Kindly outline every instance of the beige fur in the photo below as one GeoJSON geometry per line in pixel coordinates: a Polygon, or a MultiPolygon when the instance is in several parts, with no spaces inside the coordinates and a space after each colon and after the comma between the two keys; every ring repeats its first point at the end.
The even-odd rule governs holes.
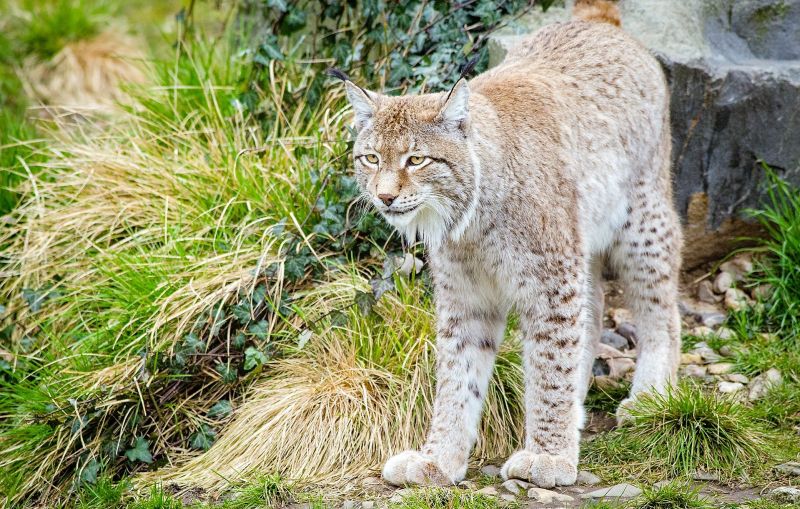
{"type": "MultiPolygon", "coordinates": [[[[670,176],[670,142],[667,87],[658,63],[642,46],[611,24],[578,20],[546,27],[511,51],[504,63],[470,81],[460,80],[449,93],[394,97],[366,91],[346,81],[359,132],[354,148],[356,175],[366,198],[401,232],[412,240],[419,238],[427,245],[435,290],[438,326],[437,389],[428,439],[419,451],[406,451],[388,459],[382,474],[391,484],[444,484],[457,482],[465,475],[496,353],[511,309],[519,313],[526,381],[526,432],[524,449],[512,455],[501,471],[505,477],[523,478],[543,487],[574,484],[577,472],[579,431],[583,418],[582,402],[590,381],[595,342],[599,339],[602,303],[601,270],[606,259],[615,264],[639,330],[639,365],[633,381],[632,396],[647,390],[663,391],[674,379],[679,355],[679,317],[676,298],[681,234],[672,199],[670,176]]],[[[585,15],[591,5],[581,1],[576,14],[585,15]]],[[[611,16],[601,1],[595,6],[611,16]]]]}

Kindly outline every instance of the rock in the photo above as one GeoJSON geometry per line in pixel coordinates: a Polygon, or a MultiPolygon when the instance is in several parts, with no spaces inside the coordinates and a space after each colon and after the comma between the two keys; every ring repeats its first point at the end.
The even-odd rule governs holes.
{"type": "Polygon", "coordinates": [[[713,285],[713,289],[716,293],[720,294],[724,294],[729,289],[733,286],[734,280],[734,276],[728,272],[720,272],[715,279],[713,285]]]}
{"type": "Polygon", "coordinates": [[[800,503],[800,488],[788,487],[779,487],[772,490],[769,495],[773,500],[784,503],[800,503]]]}
{"type": "Polygon", "coordinates": [[[702,343],[697,343],[695,347],[690,353],[694,353],[700,355],[703,362],[708,363],[712,363],[717,362],[721,360],[721,356],[708,346],[705,342],[700,342],[702,343]]]}
{"type": "Polygon", "coordinates": [[[713,283],[707,280],[703,280],[698,284],[697,291],[697,297],[700,301],[705,302],[711,304],[716,304],[722,301],[723,297],[715,293],[713,287],[713,283]]]}
{"type": "Polygon", "coordinates": [[[629,310],[622,308],[609,308],[608,313],[614,323],[615,328],[620,327],[624,323],[633,323],[632,314],[629,310]]]}
{"type": "Polygon", "coordinates": [[[596,475],[591,472],[583,470],[580,470],[578,473],[576,483],[590,486],[598,484],[601,482],[601,479],[596,475]]]}
{"type": "Polygon", "coordinates": [[[603,331],[600,340],[600,342],[607,345],[619,350],[624,350],[629,348],[629,344],[627,339],[621,335],[613,331],[607,329],[603,331]]]}
{"type": "Polygon", "coordinates": [[[694,327],[691,331],[691,335],[698,337],[705,337],[712,336],[715,332],[707,326],[700,326],[694,327]]]}
{"type": "Polygon", "coordinates": [[[681,353],[681,364],[699,364],[703,362],[703,359],[701,355],[697,353],[693,353],[689,352],[690,353],[681,353]]]}
{"type": "Polygon", "coordinates": [[[607,360],[598,358],[593,361],[592,370],[592,375],[596,377],[605,376],[610,376],[611,369],[607,360]]]}
{"type": "Polygon", "coordinates": [[[503,500],[507,502],[514,502],[516,501],[516,497],[514,495],[510,494],[503,494],[499,497],[503,500]]]}
{"type": "Polygon", "coordinates": [[[571,496],[546,489],[534,487],[529,489],[527,493],[528,498],[533,501],[538,502],[544,505],[548,505],[555,502],[560,503],[569,503],[575,500],[571,496]]]}
{"type": "Polygon", "coordinates": [[[362,506],[359,502],[350,500],[345,500],[342,505],[342,509],[357,509],[362,506]]]}
{"type": "Polygon", "coordinates": [[[396,264],[399,268],[397,269],[399,273],[405,276],[410,276],[412,272],[415,274],[419,274],[424,265],[423,261],[417,258],[410,253],[405,253],[404,258],[397,257],[396,264]]]}
{"type": "Polygon", "coordinates": [[[504,482],[503,482],[501,486],[510,493],[514,495],[519,495],[522,491],[522,489],[515,479],[510,479],[504,482]]]}
{"type": "Polygon", "coordinates": [[[480,489],[475,492],[486,496],[494,497],[498,496],[499,493],[497,489],[493,486],[487,486],[485,487],[480,489]]]}
{"type": "Polygon", "coordinates": [[[775,368],[772,368],[767,371],[753,378],[751,382],[748,397],[749,401],[755,401],[764,397],[772,387],[782,384],[782,379],[781,372],[775,368]]]}
{"type": "Polygon", "coordinates": [[[724,301],[726,308],[735,311],[739,311],[748,307],[752,304],[746,293],[741,290],[734,288],[729,288],[725,293],[724,301]]]}
{"type": "Polygon", "coordinates": [[[755,287],[751,292],[752,297],[757,300],[761,301],[765,301],[769,299],[772,295],[774,291],[774,287],[769,284],[762,284],[755,287]]]}
{"type": "Polygon", "coordinates": [[[598,388],[604,390],[612,390],[617,389],[621,386],[620,383],[609,376],[594,376],[594,385],[598,388]]]}
{"type": "Polygon", "coordinates": [[[719,375],[726,374],[731,372],[733,368],[733,364],[729,363],[716,363],[707,365],[707,370],[709,374],[714,375],[719,375]]]}
{"type": "Polygon", "coordinates": [[[727,317],[724,313],[705,313],[701,315],[701,323],[705,326],[711,328],[715,328],[722,324],[726,321],[727,317]]]}
{"type": "Polygon", "coordinates": [[[749,378],[742,374],[736,373],[732,373],[724,376],[725,379],[730,382],[745,384],[749,383],[749,378]]]}
{"type": "Polygon", "coordinates": [[[775,470],[781,473],[794,476],[800,476],[800,462],[789,462],[782,464],[775,467],[775,470]]]}
{"type": "MultiPolygon", "coordinates": [[[[727,357],[731,357],[736,353],[730,345],[722,345],[724,346],[720,347],[719,352],[722,356],[727,357]]],[[[725,329],[728,330],[730,329],[725,329]]]]}
{"type": "MultiPolygon", "coordinates": [[[[736,218],[742,210],[756,206],[762,202],[766,188],[758,184],[764,176],[758,162],[783,169],[787,178],[796,186],[800,181],[800,173],[794,171],[800,158],[800,144],[794,143],[800,130],[800,116],[790,114],[800,102],[800,10],[796,0],[745,0],[723,2],[712,0],[627,0],[619,3],[624,30],[639,40],[654,53],[665,69],[671,91],[671,123],[674,149],[672,153],[676,203],[680,214],[687,220],[687,237],[684,267],[691,267],[710,256],[727,254],[731,241],[754,230],[736,218]]],[[[566,7],[551,7],[546,13],[532,12],[489,38],[490,63],[495,66],[520,37],[554,21],[565,21],[571,16],[568,2],[566,7]]]]}
{"type": "Polygon", "coordinates": [[[692,478],[693,480],[700,481],[719,481],[720,479],[719,475],[715,473],[703,471],[696,471],[692,478]]]}
{"type": "Polygon", "coordinates": [[[704,379],[706,375],[706,367],[704,366],[694,364],[685,365],[682,369],[683,375],[690,377],[704,379]]]}
{"type": "Polygon", "coordinates": [[[624,322],[617,327],[616,332],[627,339],[631,347],[635,347],[638,343],[637,330],[635,325],[629,322],[624,322]]]}
{"type": "Polygon", "coordinates": [[[730,274],[733,280],[739,282],[744,280],[746,275],[754,270],[751,256],[747,254],[741,254],[721,264],[719,268],[722,271],[730,274]]]}
{"type": "Polygon", "coordinates": [[[619,498],[630,498],[635,497],[641,494],[642,490],[630,484],[622,483],[623,484],[618,484],[609,488],[603,488],[581,495],[581,498],[586,499],[619,498]]]}
{"type": "Polygon", "coordinates": [[[477,489],[477,485],[474,481],[464,480],[460,482],[456,485],[460,488],[468,490],[475,490],[477,489]]]}
{"type": "Polygon", "coordinates": [[[375,502],[373,501],[363,501],[361,504],[361,509],[374,509],[375,505],[375,502]]]}
{"type": "Polygon", "coordinates": [[[485,465],[480,468],[480,471],[483,475],[491,477],[499,477],[500,475],[501,469],[494,465],[485,465]]]}
{"type": "Polygon", "coordinates": [[[744,389],[744,385],[741,383],[722,381],[718,383],[717,388],[719,392],[727,394],[732,394],[738,392],[743,389],[744,389]]]}

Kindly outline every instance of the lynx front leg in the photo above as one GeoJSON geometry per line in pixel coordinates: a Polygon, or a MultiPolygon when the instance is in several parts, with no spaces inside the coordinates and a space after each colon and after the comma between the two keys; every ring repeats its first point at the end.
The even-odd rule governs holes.
{"type": "Polygon", "coordinates": [[[530,301],[519,306],[524,337],[523,358],[525,373],[526,434],[525,449],[512,455],[502,468],[502,477],[524,479],[544,488],[574,484],[577,474],[579,439],[579,429],[582,414],[580,398],[582,394],[579,368],[583,343],[588,340],[586,333],[584,268],[579,261],[549,264],[537,272],[546,276],[538,282],[537,295],[529,297],[530,301]]]}
{"type": "Polygon", "coordinates": [[[420,451],[405,451],[390,458],[384,466],[383,477],[390,483],[396,485],[414,484],[431,485],[453,484],[463,479],[467,469],[467,459],[476,439],[484,400],[493,368],[496,353],[504,332],[506,311],[479,299],[474,291],[455,291],[448,285],[437,285],[438,336],[437,341],[437,384],[432,418],[427,441],[420,451]]]}

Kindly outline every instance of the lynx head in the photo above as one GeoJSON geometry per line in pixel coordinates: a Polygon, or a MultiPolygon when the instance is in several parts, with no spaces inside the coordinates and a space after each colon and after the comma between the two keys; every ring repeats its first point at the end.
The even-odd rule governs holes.
{"type": "Polygon", "coordinates": [[[461,235],[469,222],[477,204],[479,172],[477,159],[470,145],[468,104],[470,91],[466,79],[460,79],[450,91],[443,93],[393,97],[366,90],[356,85],[342,74],[333,72],[345,82],[347,95],[354,110],[357,135],[353,152],[356,177],[363,194],[381,214],[412,243],[418,236],[429,245],[438,245],[448,234],[455,238],[461,235]]]}

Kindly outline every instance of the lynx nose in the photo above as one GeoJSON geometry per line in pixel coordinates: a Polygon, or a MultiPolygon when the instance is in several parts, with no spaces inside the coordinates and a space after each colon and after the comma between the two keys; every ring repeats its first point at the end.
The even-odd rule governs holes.
{"type": "Polygon", "coordinates": [[[380,193],[382,194],[378,194],[378,197],[386,206],[390,206],[397,197],[397,195],[390,194],[386,193],[380,193]]]}

